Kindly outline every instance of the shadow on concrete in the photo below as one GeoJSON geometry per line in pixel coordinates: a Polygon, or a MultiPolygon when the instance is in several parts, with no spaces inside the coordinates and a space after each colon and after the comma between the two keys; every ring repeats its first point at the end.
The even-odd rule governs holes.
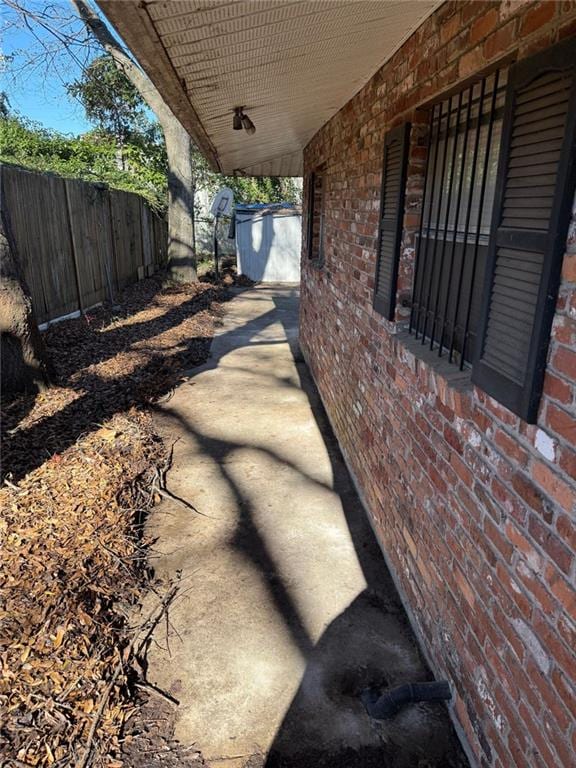
{"type": "Polygon", "coordinates": [[[322,483],[305,468],[305,456],[301,462],[291,462],[254,441],[250,444],[218,439],[206,434],[168,405],[161,406],[162,415],[193,437],[203,453],[216,464],[239,510],[238,522],[230,546],[248,560],[258,573],[278,614],[282,617],[293,643],[307,663],[296,694],[267,755],[255,755],[244,765],[254,768],[372,768],[463,768],[468,765],[451,725],[445,704],[416,705],[402,712],[392,720],[378,724],[368,718],[359,700],[360,691],[371,684],[385,686],[433,679],[418,649],[392,580],[348,472],[314,384],[298,348],[294,308],[296,292],[274,298],[275,307],[230,333],[219,336],[218,353],[203,369],[219,368],[227,352],[240,346],[286,343],[275,338],[265,339],[269,325],[281,321],[297,368],[298,380],[250,370],[250,374],[269,378],[271,385],[304,390],[329,456],[334,480],[331,486],[322,483]],[[339,495],[356,556],[366,583],[366,589],[326,628],[319,641],[314,642],[307,631],[304,620],[255,521],[254,510],[228,468],[233,452],[245,448],[265,452],[270,459],[299,473],[307,483],[318,484],[339,495]]]}

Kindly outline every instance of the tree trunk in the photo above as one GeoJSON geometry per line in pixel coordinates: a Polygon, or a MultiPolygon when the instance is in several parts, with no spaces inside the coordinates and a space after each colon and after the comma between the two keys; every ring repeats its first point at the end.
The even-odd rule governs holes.
{"type": "Polygon", "coordinates": [[[116,65],[129,79],[158,119],[165,137],[169,169],[168,188],[169,192],[168,209],[168,227],[169,231],[168,250],[169,270],[174,279],[184,282],[197,282],[194,240],[194,184],[191,159],[192,145],[188,134],[166,104],[160,93],[146,74],[134,63],[103,22],[92,10],[84,0],[70,0],[79,16],[96,39],[113,59],[116,65]]]}
{"type": "Polygon", "coordinates": [[[52,371],[38,327],[28,289],[20,270],[7,211],[2,209],[0,228],[0,370],[3,390],[9,393],[42,391],[46,389],[52,376],[52,371]]]}
{"type": "Polygon", "coordinates": [[[168,211],[168,252],[170,271],[173,278],[181,282],[197,282],[194,230],[194,181],[192,173],[192,145],[188,133],[174,117],[173,125],[164,127],[169,170],[168,183],[169,204],[168,211]]]}

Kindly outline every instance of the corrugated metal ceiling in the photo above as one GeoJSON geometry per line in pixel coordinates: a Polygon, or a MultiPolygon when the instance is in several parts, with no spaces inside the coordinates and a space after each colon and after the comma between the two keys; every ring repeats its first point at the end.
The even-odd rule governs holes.
{"type": "Polygon", "coordinates": [[[440,4],[437,0],[214,0],[99,0],[100,6],[213,165],[226,173],[241,171],[255,175],[302,175],[302,150],[312,137],[365,83],[433,9],[440,4]],[[233,107],[243,106],[257,128],[254,135],[232,130],[233,107]]]}

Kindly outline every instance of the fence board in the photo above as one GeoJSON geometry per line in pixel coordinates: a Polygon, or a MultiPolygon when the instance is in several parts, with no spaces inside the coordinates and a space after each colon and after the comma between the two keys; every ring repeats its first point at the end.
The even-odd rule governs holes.
{"type": "Polygon", "coordinates": [[[70,232],[67,212],[64,179],[48,174],[37,174],[3,164],[1,171],[5,199],[2,203],[8,210],[21,268],[30,290],[39,323],[75,311],[78,307],[78,297],[70,232]]]}
{"type": "Polygon", "coordinates": [[[116,263],[116,272],[119,289],[138,279],[138,267],[143,265],[143,258],[140,207],[140,201],[137,195],[110,189],[112,220],[112,231],[114,239],[114,247],[116,263]]]}
{"type": "Polygon", "coordinates": [[[15,166],[2,164],[2,205],[9,213],[21,267],[30,290],[38,321],[42,323],[91,306],[105,300],[113,300],[117,291],[138,279],[139,274],[150,274],[156,265],[165,265],[167,257],[167,223],[150,208],[144,199],[135,194],[109,189],[105,186],[31,171],[15,166]]]}
{"type": "Polygon", "coordinates": [[[82,310],[110,298],[106,276],[107,264],[111,264],[112,252],[110,213],[108,199],[108,193],[105,187],[68,178],[65,183],[69,216],[77,270],[82,310]]]}

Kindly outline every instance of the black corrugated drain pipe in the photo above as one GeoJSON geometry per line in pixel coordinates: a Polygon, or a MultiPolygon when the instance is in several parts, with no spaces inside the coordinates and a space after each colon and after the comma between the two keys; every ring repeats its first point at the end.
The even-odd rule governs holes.
{"type": "Polygon", "coordinates": [[[384,720],[392,718],[407,704],[431,701],[447,701],[451,699],[452,693],[448,680],[439,681],[419,683],[408,683],[382,691],[374,689],[366,689],[360,695],[361,700],[370,716],[375,719],[384,720]]]}

